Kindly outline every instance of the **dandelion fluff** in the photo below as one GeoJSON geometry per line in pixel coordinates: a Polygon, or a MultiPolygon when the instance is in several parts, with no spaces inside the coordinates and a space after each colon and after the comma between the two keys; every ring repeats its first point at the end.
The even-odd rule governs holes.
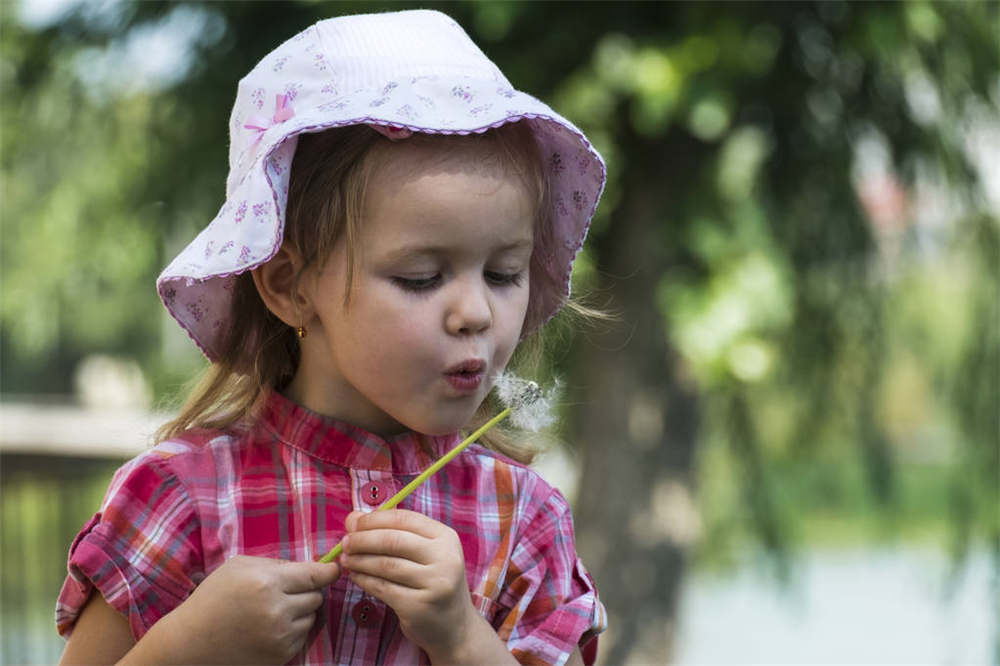
{"type": "Polygon", "coordinates": [[[510,420],[518,427],[525,430],[538,431],[552,424],[555,420],[553,409],[557,401],[560,385],[558,380],[553,387],[543,392],[535,382],[523,379],[509,372],[503,372],[498,375],[495,381],[497,396],[503,405],[511,408],[510,420]]]}

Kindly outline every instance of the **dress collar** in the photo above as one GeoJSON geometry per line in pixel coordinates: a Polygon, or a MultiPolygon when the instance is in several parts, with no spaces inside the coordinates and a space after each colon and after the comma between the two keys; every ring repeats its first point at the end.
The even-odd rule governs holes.
{"type": "Polygon", "coordinates": [[[418,474],[460,442],[459,433],[437,436],[431,436],[413,432],[407,432],[386,439],[350,424],[314,412],[294,402],[275,391],[271,391],[266,398],[258,427],[264,429],[263,435],[272,437],[315,458],[347,468],[388,471],[399,474],[418,474]]]}

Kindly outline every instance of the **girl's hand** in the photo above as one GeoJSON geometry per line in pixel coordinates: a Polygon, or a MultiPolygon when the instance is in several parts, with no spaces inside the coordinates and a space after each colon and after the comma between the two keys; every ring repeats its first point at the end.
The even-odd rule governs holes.
{"type": "Polygon", "coordinates": [[[339,579],[340,567],[336,564],[324,564],[316,562],[296,562],[236,555],[208,576],[182,605],[164,619],[170,619],[172,633],[176,632],[199,654],[192,660],[201,663],[284,664],[302,650],[323,600],[321,590],[339,579]]]}
{"type": "Polygon", "coordinates": [[[464,555],[459,538],[453,529],[419,513],[397,509],[366,514],[352,512],[345,521],[348,534],[343,541],[343,554],[339,560],[352,581],[368,593],[390,606],[398,615],[402,632],[428,653],[432,660],[454,661],[453,656],[466,653],[465,641],[482,633],[483,626],[490,629],[474,608],[467,583],[464,555]]]}

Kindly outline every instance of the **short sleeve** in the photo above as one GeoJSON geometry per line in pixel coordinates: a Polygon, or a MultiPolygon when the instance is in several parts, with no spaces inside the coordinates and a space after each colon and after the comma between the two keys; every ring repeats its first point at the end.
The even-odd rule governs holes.
{"type": "Polygon", "coordinates": [[[193,590],[203,568],[200,553],[200,528],[196,513],[180,481],[170,470],[169,459],[151,451],[126,464],[116,472],[99,512],[82,528],[70,548],[68,563],[68,573],[56,604],[56,621],[59,634],[68,637],[84,605],[95,588],[101,593],[108,604],[127,617],[134,637],[138,640],[153,624],[180,604],[193,590]]]}
{"type": "Polygon", "coordinates": [[[538,509],[525,525],[519,529],[504,586],[496,602],[502,608],[496,620],[498,634],[506,643],[508,649],[521,664],[564,664],[576,647],[580,646],[585,663],[593,665],[596,654],[597,637],[607,626],[606,612],[598,597],[595,584],[576,553],[572,517],[568,503],[558,491],[550,489],[549,497],[536,505],[538,509]]]}

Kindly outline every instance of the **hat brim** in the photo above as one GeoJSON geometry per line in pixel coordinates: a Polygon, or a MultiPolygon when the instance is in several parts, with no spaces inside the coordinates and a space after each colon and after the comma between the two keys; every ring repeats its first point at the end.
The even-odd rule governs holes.
{"type": "Polygon", "coordinates": [[[537,321],[526,322],[526,333],[541,325],[556,313],[568,296],[572,263],[583,243],[607,177],[604,162],[579,129],[536,98],[490,80],[420,77],[376,88],[332,95],[266,130],[238,158],[233,173],[243,173],[241,180],[227,184],[227,200],[210,224],[164,269],[157,281],[158,292],[166,308],[210,360],[218,359],[218,347],[231,306],[231,294],[235,276],[259,266],[273,257],[282,243],[289,176],[299,135],[348,125],[367,124],[391,125],[416,132],[440,134],[478,134],[511,122],[527,121],[537,138],[551,190],[552,246],[535,248],[554,282],[566,286],[561,293],[532,293],[537,321]],[[251,163],[248,169],[238,168],[243,161],[251,163]]]}

